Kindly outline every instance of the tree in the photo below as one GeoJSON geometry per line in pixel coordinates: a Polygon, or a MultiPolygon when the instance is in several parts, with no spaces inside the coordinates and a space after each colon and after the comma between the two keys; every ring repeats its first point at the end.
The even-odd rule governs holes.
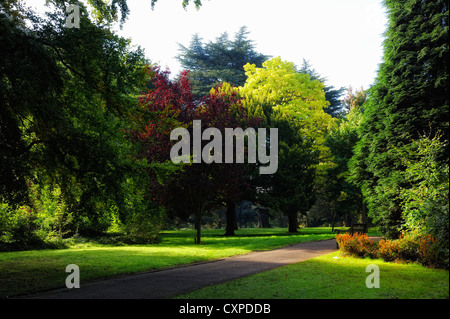
{"type": "Polygon", "coordinates": [[[224,82],[237,86],[243,85],[246,79],[243,67],[245,64],[250,63],[260,66],[267,58],[266,56],[256,52],[252,41],[247,38],[249,33],[244,25],[235,35],[234,40],[230,40],[226,32],[217,38],[215,42],[203,43],[198,34],[194,35],[188,48],[180,44],[180,52],[177,57],[180,62],[183,69],[191,71],[191,76],[194,96],[197,98],[208,95],[211,89],[224,82]]]}
{"type": "Polygon", "coordinates": [[[314,183],[316,171],[314,167],[318,158],[312,150],[312,145],[311,141],[300,134],[300,130],[295,121],[290,120],[278,112],[274,112],[271,121],[273,126],[278,128],[279,132],[279,163],[277,172],[272,175],[259,177],[260,185],[265,191],[260,194],[259,201],[264,205],[272,208],[285,214],[288,218],[288,232],[296,232],[298,227],[298,213],[304,215],[314,202],[315,198],[314,193],[314,183]]]}
{"type": "Polygon", "coordinates": [[[135,149],[125,138],[123,130],[127,128],[130,113],[136,105],[134,96],[143,88],[147,77],[145,66],[147,62],[140,49],[129,50],[129,41],[117,36],[106,28],[91,22],[84,7],[80,4],[82,28],[76,30],[65,28],[65,10],[59,7],[46,18],[38,18],[31,11],[15,7],[12,2],[2,2],[2,8],[10,15],[0,14],[0,26],[2,30],[1,44],[4,49],[0,55],[1,100],[0,117],[0,146],[1,199],[14,204],[29,203],[27,182],[31,179],[43,180],[61,188],[66,203],[75,214],[74,223],[82,224],[82,220],[86,219],[98,229],[106,210],[101,207],[118,207],[122,218],[126,213],[125,207],[130,198],[124,198],[126,181],[137,175],[136,170],[141,165],[131,156],[135,149]]]}
{"type": "MultiPolygon", "coordinates": [[[[219,204],[225,204],[226,208],[226,236],[233,236],[236,225],[236,206],[239,201],[253,197],[251,193],[255,185],[251,185],[258,167],[257,163],[250,163],[244,160],[244,164],[237,161],[237,154],[233,154],[234,163],[215,163],[211,170],[212,178],[215,184],[215,201],[219,204]]],[[[243,107],[241,98],[238,90],[227,83],[224,83],[215,89],[211,90],[209,95],[202,100],[197,117],[201,119],[207,126],[217,128],[222,132],[222,136],[226,136],[226,129],[236,129],[244,131],[248,128],[257,128],[261,122],[261,118],[250,118],[243,107]]],[[[225,155],[225,143],[222,143],[221,153],[225,155]]],[[[235,145],[238,145],[238,139],[241,137],[235,137],[235,145]]],[[[244,140],[244,153],[247,154],[246,148],[244,140]]]]}
{"type": "Polygon", "coordinates": [[[149,193],[152,199],[164,207],[170,214],[174,214],[182,218],[186,218],[193,214],[197,231],[196,243],[201,244],[201,219],[207,204],[211,199],[213,185],[210,179],[209,166],[203,163],[193,164],[181,164],[177,168],[171,160],[170,155],[171,149],[174,144],[171,140],[171,132],[177,128],[187,128],[192,134],[193,120],[199,106],[194,100],[192,94],[192,89],[188,71],[182,72],[176,80],[170,80],[168,71],[161,72],[159,67],[153,67],[151,71],[153,77],[150,84],[151,89],[139,97],[140,111],[136,112],[134,120],[136,124],[134,130],[129,132],[130,136],[139,146],[138,156],[151,164],[147,171],[150,180],[149,187],[149,193]]]}
{"type": "MultiPolygon", "coordinates": [[[[128,16],[129,12],[128,4],[128,0],[116,0],[108,1],[90,0],[86,3],[92,8],[92,12],[97,22],[111,24],[115,22],[119,21],[119,14],[120,16],[120,24],[124,23],[128,16]]],[[[200,8],[202,4],[202,0],[182,0],[182,6],[185,10],[190,3],[194,3],[196,10],[200,8]]],[[[55,4],[64,6],[64,0],[50,0],[55,4]]],[[[158,2],[158,0],[151,0],[150,2],[152,10],[158,2]]]]}
{"type": "Polygon", "coordinates": [[[257,125],[257,121],[248,119],[245,113],[236,89],[225,83],[210,92],[207,96],[200,99],[194,99],[188,71],[183,71],[176,80],[169,79],[169,71],[161,72],[157,66],[152,71],[154,75],[149,92],[139,97],[141,110],[136,116],[137,130],[130,132],[130,136],[140,145],[140,156],[153,164],[148,173],[153,182],[150,184],[152,197],[166,207],[168,211],[182,218],[187,218],[193,214],[197,231],[196,242],[201,244],[201,220],[205,211],[224,203],[227,207],[227,235],[233,234],[235,207],[236,203],[248,189],[248,169],[244,163],[226,163],[214,159],[216,155],[224,154],[224,144],[221,140],[219,146],[209,149],[209,141],[203,133],[200,141],[194,141],[194,120],[199,120],[203,129],[214,128],[219,130],[223,137],[226,128],[245,128],[249,125],[257,125]],[[185,128],[193,138],[189,140],[189,147],[195,143],[200,143],[202,153],[209,151],[208,155],[213,156],[213,161],[209,164],[204,161],[196,162],[190,160],[185,163],[181,162],[179,168],[174,172],[170,156],[173,145],[171,138],[172,133],[175,128],[185,128]]]}
{"type": "Polygon", "coordinates": [[[261,117],[270,125],[270,118],[274,111],[278,111],[285,115],[291,120],[299,123],[301,133],[306,137],[315,142],[313,147],[320,155],[320,170],[324,169],[331,163],[330,152],[324,144],[326,133],[336,124],[334,119],[322,110],[329,104],[325,99],[323,88],[323,84],[316,80],[312,80],[307,74],[298,73],[293,63],[284,61],[277,57],[263,63],[263,67],[258,69],[255,65],[247,64],[245,68],[247,80],[241,90],[244,97],[244,103],[250,115],[261,117]]]}
{"type": "Polygon", "coordinates": [[[332,152],[335,166],[328,168],[325,186],[321,193],[325,199],[332,211],[332,225],[334,228],[336,217],[345,215],[351,217],[355,212],[359,213],[359,220],[364,223],[368,222],[367,215],[360,188],[348,181],[349,171],[348,165],[349,161],[354,154],[353,149],[359,139],[357,131],[362,119],[364,104],[366,102],[367,96],[363,89],[354,91],[350,86],[348,95],[344,98],[343,103],[348,111],[345,117],[340,119],[338,125],[332,129],[325,142],[332,152]]]}
{"type": "Polygon", "coordinates": [[[159,67],[155,66],[150,69],[152,76],[149,84],[150,90],[142,94],[138,97],[139,105],[132,118],[133,126],[128,132],[129,139],[138,146],[137,157],[146,161],[149,165],[147,171],[150,181],[149,187],[150,197],[162,205],[168,205],[167,200],[168,199],[167,188],[163,186],[175,170],[170,159],[170,151],[173,144],[170,139],[171,132],[176,128],[181,127],[188,127],[192,121],[197,105],[193,102],[192,93],[188,72],[182,72],[176,80],[170,80],[170,71],[161,71],[159,67]]]}
{"type": "Polygon", "coordinates": [[[330,150],[324,144],[326,133],[335,125],[332,117],[323,111],[327,104],[323,90],[323,84],[316,80],[311,80],[309,75],[297,72],[292,62],[282,61],[280,57],[264,62],[262,68],[258,68],[254,65],[247,64],[245,68],[247,80],[244,86],[239,88],[244,99],[244,106],[250,115],[260,117],[264,120],[264,124],[269,127],[278,127],[280,131],[280,137],[279,170],[272,176],[262,177],[263,192],[260,196],[265,204],[271,206],[275,209],[282,209],[289,217],[289,231],[296,231],[298,226],[297,219],[298,212],[306,213],[312,202],[315,187],[322,182],[326,170],[331,164],[330,150]]]}
{"type": "MultiPolygon", "coordinates": [[[[345,91],[345,88],[342,87],[338,89],[335,89],[334,86],[325,86],[323,90],[324,90],[326,99],[329,103],[328,107],[323,110],[328,114],[334,117],[341,117],[345,111],[342,103],[341,98],[345,91]]],[[[299,71],[301,73],[308,74],[312,80],[318,80],[325,85],[326,79],[321,76],[317,73],[315,69],[313,69],[309,62],[303,59],[303,63],[299,71]]]]}
{"type": "MultiPolygon", "coordinates": [[[[444,1],[427,2],[417,1],[385,1],[389,19],[389,23],[384,44],[384,60],[380,67],[376,82],[370,90],[359,134],[361,139],[355,149],[355,154],[351,161],[351,179],[361,187],[371,216],[385,236],[394,238],[398,236],[400,227],[404,223],[399,193],[400,189],[413,187],[405,177],[405,166],[395,148],[406,150],[412,147],[412,140],[416,139],[425,132],[431,132],[431,136],[442,131],[442,141],[448,140],[449,95],[448,54],[448,2],[444,1]]],[[[448,160],[448,147],[445,147],[440,156],[448,160]]]]}

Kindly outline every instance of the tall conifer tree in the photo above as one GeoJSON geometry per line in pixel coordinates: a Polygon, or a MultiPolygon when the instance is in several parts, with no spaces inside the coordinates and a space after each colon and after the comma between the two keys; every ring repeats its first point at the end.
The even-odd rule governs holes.
{"type": "MultiPolygon", "coordinates": [[[[404,176],[405,168],[400,159],[398,150],[412,147],[412,141],[426,134],[441,134],[441,138],[448,140],[448,117],[449,113],[448,42],[448,1],[392,0],[385,0],[389,21],[384,44],[384,59],[374,86],[370,89],[368,102],[365,108],[364,117],[359,134],[361,138],[355,149],[355,154],[351,161],[352,180],[361,186],[368,205],[370,215],[386,236],[394,238],[399,235],[399,230],[403,222],[399,194],[400,189],[409,187],[404,176]]],[[[448,146],[441,157],[448,160],[448,146]]]]}
{"type": "Polygon", "coordinates": [[[195,97],[207,96],[212,88],[224,82],[237,86],[243,85],[246,80],[245,72],[243,66],[248,63],[253,64],[259,67],[268,57],[255,51],[253,41],[249,40],[247,28],[244,25],[235,35],[233,40],[230,40],[228,34],[225,32],[213,42],[203,43],[198,34],[194,35],[188,48],[180,44],[180,52],[177,58],[180,62],[183,69],[190,71],[190,76],[192,80],[193,89],[193,93],[195,97]]]}

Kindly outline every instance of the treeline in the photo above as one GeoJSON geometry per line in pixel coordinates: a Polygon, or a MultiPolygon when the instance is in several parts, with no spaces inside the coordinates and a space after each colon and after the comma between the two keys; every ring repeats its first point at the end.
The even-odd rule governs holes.
{"type": "MultiPolygon", "coordinates": [[[[1,176],[0,239],[1,249],[17,249],[61,242],[62,238],[77,234],[86,236],[116,232],[124,242],[148,242],[156,239],[159,230],[191,220],[198,230],[196,241],[200,244],[202,221],[206,214],[225,208],[225,234],[233,235],[236,228],[236,207],[244,200],[250,201],[274,218],[285,215],[289,231],[295,232],[299,225],[363,221],[379,227],[384,236],[394,238],[412,230],[420,236],[429,235],[436,239],[444,260],[448,256],[448,8],[445,2],[401,4],[395,1],[386,2],[390,21],[386,35],[384,60],[374,86],[366,91],[331,87],[305,60],[301,66],[256,52],[244,26],[230,39],[226,33],[206,44],[195,34],[188,48],[181,44],[178,58],[184,69],[175,79],[146,59],[141,49],[130,49],[130,41],[113,34],[108,26],[127,15],[126,0],[95,8],[96,17],[91,17],[82,4],[80,29],[65,27],[65,7],[61,1],[53,1],[56,9],[44,19],[12,1],[1,1],[1,65],[0,170],[1,176]],[[234,141],[246,149],[242,159],[235,153],[231,163],[224,159],[226,128],[248,132],[242,141],[234,141]],[[190,154],[190,159],[173,162],[174,148],[178,157],[187,151],[177,143],[198,133],[193,121],[201,121],[201,154],[190,154]],[[257,141],[265,131],[266,136],[257,148],[267,150],[265,161],[249,161],[249,147],[253,138],[257,141]],[[262,168],[276,164],[276,172],[260,175],[262,168]],[[185,136],[171,134],[179,127],[185,136]],[[276,163],[266,157],[276,152],[276,163]],[[195,163],[195,155],[208,160],[195,163]],[[277,140],[270,132],[277,128],[277,140]]],[[[186,149],[192,151],[192,138],[186,149]]]]}

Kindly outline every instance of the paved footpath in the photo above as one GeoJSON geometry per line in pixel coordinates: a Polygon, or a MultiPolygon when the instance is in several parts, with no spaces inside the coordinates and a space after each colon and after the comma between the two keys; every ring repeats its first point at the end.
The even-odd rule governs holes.
{"type": "Polygon", "coordinates": [[[80,288],[62,288],[27,297],[36,299],[161,299],[170,298],[176,295],[189,292],[204,287],[221,283],[276,268],[282,266],[303,261],[318,256],[336,251],[336,243],[335,239],[295,244],[269,251],[252,252],[248,254],[235,256],[210,262],[200,263],[163,270],[154,271],[105,280],[86,283],[80,282],[80,288]]]}

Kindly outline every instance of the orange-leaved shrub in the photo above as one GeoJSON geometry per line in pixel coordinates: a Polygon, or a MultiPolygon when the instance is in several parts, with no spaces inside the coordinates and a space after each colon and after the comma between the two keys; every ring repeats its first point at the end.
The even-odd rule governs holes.
{"type": "Polygon", "coordinates": [[[335,237],[338,244],[340,250],[345,254],[350,256],[361,257],[373,257],[374,253],[375,253],[376,245],[373,241],[369,239],[367,235],[359,233],[353,234],[346,233],[342,234],[339,234],[335,237]]]}
{"type": "Polygon", "coordinates": [[[423,236],[417,239],[418,250],[419,260],[424,264],[431,267],[438,267],[442,264],[442,260],[438,241],[430,235],[426,235],[428,236],[423,236]]]}
{"type": "Polygon", "coordinates": [[[336,238],[340,251],[345,255],[357,257],[361,257],[380,258],[388,262],[397,262],[401,261],[412,262],[418,262],[426,266],[433,267],[445,267],[440,251],[440,246],[438,241],[430,235],[421,235],[416,232],[404,232],[399,239],[391,240],[382,239],[376,243],[370,239],[367,235],[361,234],[338,234],[336,238]]]}
{"type": "Polygon", "coordinates": [[[399,255],[399,246],[397,241],[396,241],[381,239],[377,244],[378,249],[377,252],[377,257],[389,262],[397,260],[399,255]]]}

